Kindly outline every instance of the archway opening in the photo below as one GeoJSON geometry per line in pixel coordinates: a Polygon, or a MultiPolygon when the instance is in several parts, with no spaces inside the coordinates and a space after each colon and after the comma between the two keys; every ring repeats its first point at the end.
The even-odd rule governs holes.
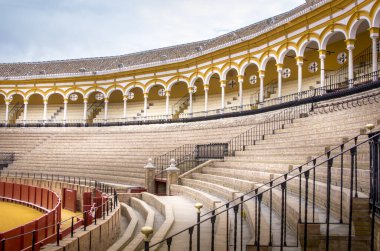
{"type": "Polygon", "coordinates": [[[250,64],[245,70],[244,74],[243,89],[243,99],[245,104],[250,103],[248,104],[253,104],[257,98],[254,94],[259,92],[259,72],[258,74],[259,69],[257,65],[255,64],[250,64]]]}
{"type": "Polygon", "coordinates": [[[0,95],[0,121],[5,120],[6,107],[5,104],[5,96],[1,94],[0,95]]]}
{"type": "MultiPolygon", "coordinates": [[[[276,97],[278,82],[277,66],[276,65],[277,63],[275,58],[271,57],[268,61],[265,68],[264,87],[264,100],[267,99],[271,98],[276,97]]],[[[260,91],[259,91],[255,93],[254,92],[253,98],[256,98],[258,102],[259,100],[259,95],[260,91]]],[[[287,53],[290,54],[290,52],[287,53]]]]}
{"type": "Polygon", "coordinates": [[[10,96],[11,101],[10,101],[8,118],[10,123],[14,123],[18,120],[16,119],[23,118],[20,116],[23,111],[24,107],[24,99],[22,95],[18,94],[12,94],[14,95],[10,96]]]}
{"type": "Polygon", "coordinates": [[[47,113],[47,120],[56,120],[59,114],[63,115],[64,103],[64,97],[59,93],[54,93],[49,96],[47,102],[48,102],[47,113]]]}
{"type": "Polygon", "coordinates": [[[149,89],[148,96],[148,106],[147,115],[150,116],[154,116],[163,115],[165,114],[166,106],[166,93],[165,89],[162,85],[156,84],[149,89]]]}
{"type": "MultiPolygon", "coordinates": [[[[177,115],[181,113],[188,113],[189,103],[189,92],[187,83],[183,81],[179,81],[174,84],[171,88],[171,93],[170,97],[171,101],[171,110],[172,114],[177,115]]],[[[193,108],[194,110],[194,105],[193,108]]]]}
{"type": "MultiPolygon", "coordinates": [[[[112,121],[114,119],[119,119],[123,118],[124,107],[123,100],[124,96],[122,91],[118,89],[114,89],[109,96],[108,101],[109,101],[108,106],[108,119],[112,121]]],[[[96,118],[103,119],[104,117],[104,110],[102,110],[96,117],[96,118]]]]}
{"type": "Polygon", "coordinates": [[[314,41],[311,41],[306,44],[304,52],[302,56],[303,56],[303,72],[302,89],[305,90],[309,90],[309,89],[321,87],[320,74],[321,69],[320,65],[319,52],[319,48],[318,43],[314,41]]]}
{"type": "Polygon", "coordinates": [[[239,88],[238,77],[238,73],[236,69],[232,69],[230,70],[229,70],[226,76],[225,98],[225,107],[228,107],[239,106],[239,88]]]}
{"type": "MultiPolygon", "coordinates": [[[[84,110],[83,104],[84,104],[83,100],[83,96],[82,94],[78,92],[74,92],[69,95],[68,99],[67,110],[66,121],[71,122],[69,121],[76,122],[77,122],[83,119],[84,110]]],[[[60,120],[63,120],[63,116],[64,114],[63,111],[60,117],[59,115],[60,120]]]]}
{"type": "Polygon", "coordinates": [[[127,113],[128,117],[138,117],[143,115],[144,113],[144,95],[143,90],[139,87],[135,87],[131,89],[127,92],[128,100],[127,113]]]}
{"type": "Polygon", "coordinates": [[[216,73],[212,75],[209,82],[208,101],[208,111],[220,109],[221,107],[221,89],[220,78],[219,74],[216,73]]]}
{"type": "MultiPolygon", "coordinates": [[[[43,96],[37,93],[35,93],[30,96],[28,100],[27,113],[27,120],[34,121],[39,120],[43,120],[44,106],[43,96]]],[[[20,118],[24,115],[22,114],[21,114],[20,118]]],[[[25,111],[22,112],[25,113],[25,111]]]]}

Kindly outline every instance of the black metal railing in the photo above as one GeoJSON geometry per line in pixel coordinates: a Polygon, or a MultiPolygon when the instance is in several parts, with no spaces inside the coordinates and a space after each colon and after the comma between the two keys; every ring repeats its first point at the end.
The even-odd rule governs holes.
{"type": "Polygon", "coordinates": [[[42,174],[43,173],[10,173],[0,172],[0,177],[13,178],[29,178],[45,180],[57,181],[87,186],[93,187],[96,190],[105,195],[106,195],[107,199],[97,206],[93,206],[90,210],[85,210],[84,212],[59,221],[54,224],[39,228],[32,231],[24,232],[18,235],[7,238],[0,239],[1,251],[9,251],[13,250],[12,248],[6,249],[8,242],[14,241],[14,239],[27,238],[31,238],[31,246],[27,247],[28,250],[37,250],[41,247],[41,243],[37,243],[36,233],[40,231],[45,231],[54,227],[55,231],[51,236],[47,238],[45,244],[56,242],[56,246],[60,246],[60,241],[64,236],[62,225],[70,222],[70,231],[66,231],[66,234],[73,238],[75,231],[88,231],[87,227],[93,225],[97,225],[97,218],[101,218],[104,220],[116,209],[119,203],[117,190],[109,185],[98,181],[82,178],[82,184],[80,177],[70,176],[42,174]],[[77,218],[82,218],[79,222],[75,223],[77,218]],[[91,217],[94,220],[89,221],[91,217]],[[99,210],[100,214],[97,213],[99,210]]]}
{"type": "MultiPolygon", "coordinates": [[[[333,245],[340,246],[342,250],[374,250],[375,238],[375,217],[370,217],[366,206],[371,202],[374,208],[378,199],[379,184],[377,175],[379,168],[379,143],[380,132],[370,133],[367,139],[358,136],[328,151],[324,154],[262,185],[258,185],[255,189],[233,200],[202,215],[198,212],[197,223],[170,236],[159,242],[151,244],[146,240],[145,251],[166,244],[169,251],[174,240],[181,238],[181,246],[187,242],[190,251],[195,241],[198,251],[200,246],[204,249],[216,250],[216,244],[221,245],[227,244],[227,249],[244,250],[247,243],[242,243],[245,239],[253,237],[254,242],[250,245],[259,250],[263,247],[279,247],[282,251],[283,247],[297,247],[306,250],[321,246],[328,251],[333,245]],[[370,240],[354,242],[355,235],[354,228],[364,223],[372,227],[359,233],[370,236],[370,240]],[[224,217],[227,222],[227,230],[217,244],[215,232],[224,227],[217,224],[224,217]],[[250,211],[251,219],[253,228],[251,233],[243,228],[243,215],[250,211]],[[369,182],[373,184],[371,188],[371,198],[366,197],[360,190],[360,182],[369,182]],[[371,180],[360,180],[360,172],[368,169],[368,163],[364,160],[370,160],[371,180]],[[333,230],[339,228],[339,238],[333,230]],[[203,236],[201,241],[201,231],[203,236]]],[[[372,207],[372,215],[375,212],[372,207]]]]}
{"type": "Polygon", "coordinates": [[[169,165],[172,159],[176,162],[176,167],[180,169],[180,175],[211,159],[223,159],[227,155],[228,145],[227,143],[211,143],[209,144],[186,144],[172,150],[160,156],[156,156],[153,160],[153,162],[156,168],[156,179],[162,179],[162,180],[166,178],[166,174],[165,170],[169,165]]]}
{"type": "MultiPolygon", "coordinates": [[[[354,76],[359,76],[371,73],[372,71],[372,45],[371,45],[354,57],[353,62],[353,68],[354,76]]],[[[348,81],[348,64],[346,61],[346,63],[335,71],[334,71],[333,75],[328,76],[327,79],[327,83],[329,84],[348,81]]],[[[377,46],[377,50],[378,54],[380,53],[380,49],[379,47],[380,43],[378,41],[377,46]]],[[[380,62],[380,58],[378,56],[378,62],[380,62]]]]}

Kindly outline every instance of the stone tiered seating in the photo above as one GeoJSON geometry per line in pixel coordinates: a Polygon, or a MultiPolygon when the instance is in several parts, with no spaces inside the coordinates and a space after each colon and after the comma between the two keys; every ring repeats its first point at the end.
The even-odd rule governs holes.
{"type": "MultiPolygon", "coordinates": [[[[187,143],[198,144],[226,142],[232,135],[236,135],[247,129],[251,124],[261,120],[265,115],[240,117],[240,123],[236,123],[236,119],[228,119],[222,120],[215,124],[200,122],[185,124],[138,126],[99,128],[65,128],[65,131],[60,128],[24,128],[0,129],[0,135],[5,135],[10,132],[21,136],[27,133],[34,135],[50,135],[49,139],[39,146],[9,166],[7,170],[12,171],[57,174],[84,177],[118,183],[138,185],[144,185],[144,171],[142,167],[147,163],[147,159],[164,153],[187,143]],[[233,127],[233,131],[226,135],[225,130],[231,130],[233,127]]],[[[9,146],[14,143],[8,142],[9,146]]]]}
{"type": "MultiPolygon", "coordinates": [[[[218,200],[224,202],[235,198],[239,194],[258,188],[272,179],[276,178],[304,163],[343,143],[343,138],[351,138],[358,135],[363,127],[368,123],[378,124],[380,104],[374,103],[349,109],[326,113],[312,112],[308,117],[297,119],[291,124],[285,125],[284,129],[277,130],[273,135],[266,135],[264,140],[257,141],[255,145],[246,146],[244,151],[236,151],[234,156],[225,157],[223,161],[215,161],[198,169],[189,174],[183,176],[180,180],[181,185],[172,185],[175,194],[181,194],[201,201],[211,209],[218,200]]],[[[287,221],[289,229],[288,244],[295,241],[294,237],[296,232],[299,218],[299,205],[298,178],[288,184],[287,208],[288,212],[287,221]]],[[[323,222],[326,216],[326,169],[325,165],[316,169],[316,206],[315,217],[323,222]]],[[[358,153],[358,192],[359,198],[368,197],[369,191],[368,148],[362,147],[358,153]]],[[[332,183],[331,222],[339,222],[340,212],[340,161],[335,161],[332,168],[332,183]]],[[[344,159],[343,182],[343,220],[348,220],[349,198],[350,156],[346,155],[344,159]]],[[[273,206],[276,220],[281,209],[281,189],[273,189],[273,206]]],[[[268,193],[264,196],[263,215],[262,224],[268,224],[268,193]]],[[[331,152],[332,155],[339,153],[340,148],[331,152]]],[[[317,164],[325,160],[325,155],[318,160],[317,164]]],[[[337,231],[345,231],[345,226],[341,226],[337,231]]],[[[338,236],[338,232],[333,231],[331,235],[338,236]]],[[[310,180],[309,188],[314,183],[310,180]]],[[[312,205],[309,204],[310,214],[312,205]]],[[[300,214],[303,218],[303,210],[300,214]]]]}

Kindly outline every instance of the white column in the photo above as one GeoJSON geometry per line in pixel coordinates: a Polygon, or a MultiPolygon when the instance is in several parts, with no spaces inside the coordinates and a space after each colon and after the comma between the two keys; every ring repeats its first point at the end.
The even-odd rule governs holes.
{"type": "Polygon", "coordinates": [[[124,102],[123,109],[123,118],[126,119],[127,117],[127,102],[128,98],[129,97],[125,96],[123,98],[123,104],[124,102]]]}
{"type": "Polygon", "coordinates": [[[264,101],[264,85],[265,71],[261,70],[260,72],[259,70],[260,86],[259,97],[259,101],[260,103],[264,101]]]}
{"type": "Polygon", "coordinates": [[[144,116],[147,116],[148,100],[148,93],[144,93],[144,116]]]}
{"type": "Polygon", "coordinates": [[[6,101],[5,104],[6,104],[5,119],[5,123],[8,124],[9,120],[9,106],[10,102],[8,101],[6,101]]]}
{"type": "Polygon", "coordinates": [[[25,125],[27,118],[27,113],[28,101],[26,101],[28,100],[24,101],[24,115],[23,120],[25,125]]]}
{"type": "Polygon", "coordinates": [[[326,52],[325,50],[321,50],[319,51],[320,67],[320,81],[321,87],[324,87],[326,85],[325,80],[326,79],[325,76],[325,66],[326,52]]]}
{"type": "Polygon", "coordinates": [[[105,103],[104,108],[104,123],[107,123],[108,115],[108,102],[109,102],[107,98],[104,99],[104,105],[105,103]]]}
{"type": "Polygon", "coordinates": [[[170,91],[166,91],[166,115],[169,116],[170,114],[169,108],[170,102],[170,91]]]}
{"type": "Polygon", "coordinates": [[[189,87],[188,89],[189,93],[189,112],[190,116],[192,116],[193,110],[193,87],[189,87]]]}
{"type": "Polygon", "coordinates": [[[221,107],[222,113],[225,107],[225,92],[226,80],[222,80],[220,81],[221,91],[221,107]]]}
{"type": "Polygon", "coordinates": [[[64,116],[63,118],[64,122],[65,123],[66,123],[67,115],[67,108],[68,100],[66,99],[64,99],[64,114],[63,112],[64,116]]]}
{"type": "Polygon", "coordinates": [[[44,123],[47,119],[47,113],[48,101],[46,100],[44,100],[44,104],[43,117],[44,123]]]}
{"type": "Polygon", "coordinates": [[[374,81],[377,81],[378,77],[378,51],[377,46],[378,36],[380,36],[376,33],[372,33],[371,35],[372,43],[372,72],[374,73],[373,78],[374,81]]]}
{"type": "Polygon", "coordinates": [[[88,99],[86,98],[84,98],[84,102],[83,117],[83,122],[86,123],[87,121],[87,115],[88,103],[88,99]]]}
{"type": "Polygon", "coordinates": [[[349,86],[350,88],[353,87],[354,72],[353,65],[353,56],[354,44],[355,40],[351,39],[347,40],[346,39],[348,54],[348,72],[349,86]]]}
{"type": "Polygon", "coordinates": [[[239,77],[238,75],[239,89],[239,104],[242,109],[243,103],[243,88],[244,76],[240,75],[239,77]]]}
{"type": "Polygon", "coordinates": [[[207,114],[208,110],[208,89],[209,91],[208,85],[205,85],[204,88],[205,97],[204,104],[205,105],[204,108],[205,113],[207,114]]]}
{"type": "Polygon", "coordinates": [[[278,80],[278,86],[277,93],[279,98],[282,97],[282,76],[283,64],[277,64],[278,80]]]}
{"type": "Polygon", "coordinates": [[[297,91],[300,92],[302,91],[302,71],[303,61],[303,57],[297,57],[296,60],[297,58],[298,74],[298,86],[297,91]]]}

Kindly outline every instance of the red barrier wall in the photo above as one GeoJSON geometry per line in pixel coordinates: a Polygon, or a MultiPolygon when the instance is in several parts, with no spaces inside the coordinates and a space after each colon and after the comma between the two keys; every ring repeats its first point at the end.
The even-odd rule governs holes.
{"type": "MultiPolygon", "coordinates": [[[[55,235],[57,221],[61,221],[61,202],[57,194],[47,189],[29,186],[28,185],[16,184],[4,182],[0,182],[0,193],[1,199],[8,201],[17,201],[22,203],[31,207],[36,207],[47,212],[45,215],[34,221],[0,234],[0,240],[5,238],[5,250],[20,251],[18,250],[29,249],[32,243],[32,231],[36,230],[35,241],[36,245],[34,250],[39,250],[39,247],[44,243],[46,243],[46,239],[55,235]]],[[[0,244],[0,251],[4,251],[1,246],[0,244]]]]}
{"type": "Polygon", "coordinates": [[[75,190],[70,189],[66,188],[63,188],[62,194],[63,196],[62,200],[62,204],[64,209],[67,209],[73,212],[76,212],[77,191],[75,190]]]}

